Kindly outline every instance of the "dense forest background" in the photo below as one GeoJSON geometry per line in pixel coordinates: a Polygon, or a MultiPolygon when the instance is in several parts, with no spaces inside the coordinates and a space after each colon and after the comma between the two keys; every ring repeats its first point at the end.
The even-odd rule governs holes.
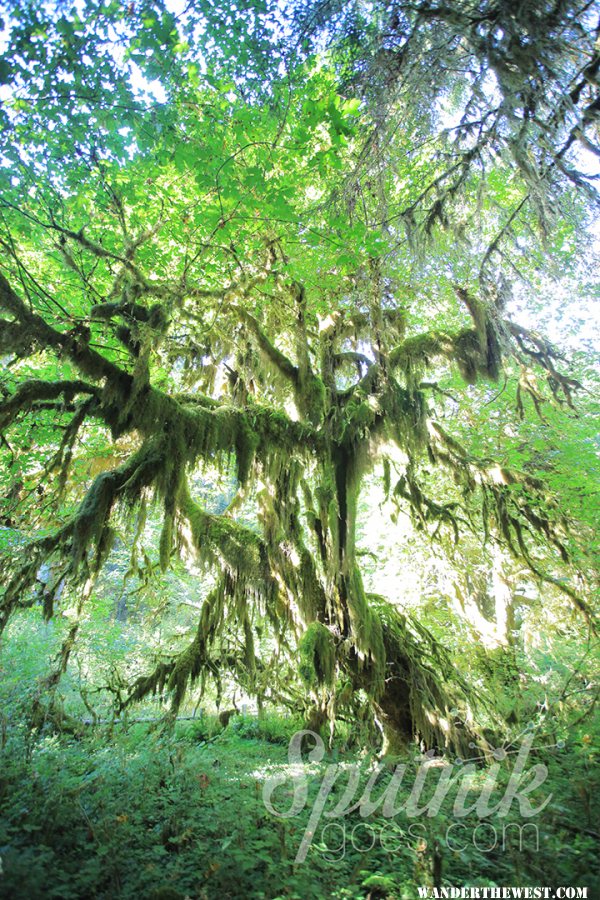
{"type": "Polygon", "coordinates": [[[593,885],[597,827],[593,799],[597,735],[597,428],[598,344],[594,334],[598,240],[600,8],[571,0],[420,2],[104,2],[9,3],[3,12],[0,66],[0,490],[1,652],[0,895],[10,897],[417,897],[418,885],[593,885]],[[503,792],[522,744],[548,777],[537,797],[553,796],[535,818],[535,845],[504,838],[524,817],[470,811],[459,847],[448,839],[457,814],[450,801],[411,830],[411,817],[350,814],[314,836],[305,860],[296,856],[310,816],[307,804],[289,819],[270,813],[262,792],[272,773],[293,774],[286,745],[300,728],[323,741],[323,760],[307,757],[308,797],[317,796],[328,765],[390,778],[399,759],[417,781],[422,762],[454,773],[472,758],[471,791],[483,790],[491,770],[503,792]]]}

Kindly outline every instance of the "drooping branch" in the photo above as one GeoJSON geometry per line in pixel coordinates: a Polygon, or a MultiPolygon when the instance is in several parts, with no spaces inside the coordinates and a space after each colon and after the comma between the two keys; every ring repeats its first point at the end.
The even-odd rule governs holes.
{"type": "Polygon", "coordinates": [[[355,365],[359,374],[362,375],[362,370],[364,366],[367,369],[371,367],[374,363],[374,361],[364,354],[356,351],[343,351],[335,354],[333,360],[335,366],[340,366],[346,363],[351,363],[355,365]]]}
{"type": "Polygon", "coordinates": [[[280,374],[287,378],[296,387],[298,383],[298,367],[293,364],[284,353],[277,348],[267,337],[254,316],[242,307],[237,306],[236,310],[242,321],[251,331],[255,339],[260,350],[276,368],[280,374]]]}
{"type": "Polygon", "coordinates": [[[136,396],[136,404],[131,403],[133,377],[90,347],[79,334],[63,333],[52,327],[39,315],[29,310],[0,272],[0,306],[14,315],[17,321],[11,324],[19,335],[38,347],[47,347],[68,358],[82,374],[97,381],[104,381],[101,397],[105,418],[116,436],[126,431],[137,429],[144,435],[153,435],[157,430],[173,427],[190,449],[187,459],[208,456],[212,453],[244,451],[244,435],[252,442],[252,432],[258,436],[256,440],[289,446],[291,441],[299,446],[311,439],[311,429],[307,426],[292,422],[285,414],[257,404],[247,411],[221,405],[217,408],[193,409],[148,384],[143,386],[143,396],[136,396]]]}
{"type": "Polygon", "coordinates": [[[402,498],[408,502],[411,515],[418,528],[422,529],[432,522],[437,523],[431,537],[437,537],[440,527],[444,524],[451,527],[456,544],[459,540],[459,523],[464,526],[465,520],[460,516],[457,502],[450,502],[443,504],[436,502],[425,493],[410,465],[400,478],[393,489],[394,498],[402,498]]]}
{"type": "Polygon", "coordinates": [[[64,404],[70,404],[78,394],[89,394],[98,399],[101,391],[95,386],[80,380],[60,380],[55,382],[38,380],[31,380],[20,383],[17,388],[15,393],[0,403],[0,430],[11,424],[20,412],[26,412],[40,401],[54,400],[62,396],[64,404]]]}
{"type": "Polygon", "coordinates": [[[192,641],[182,653],[166,661],[160,661],[152,672],[137,679],[124,704],[126,706],[149,695],[166,688],[172,695],[172,710],[175,714],[180,705],[189,682],[193,682],[212,668],[208,654],[210,646],[216,637],[223,619],[224,607],[224,591],[221,583],[206,599],[203,604],[196,633],[192,641]]]}
{"type": "MultiPolygon", "coordinates": [[[[564,359],[557,349],[548,341],[539,335],[521,326],[511,322],[505,322],[506,327],[515,338],[521,352],[535,362],[548,373],[547,378],[553,395],[557,400],[561,398],[574,410],[573,390],[581,389],[582,385],[579,381],[564,375],[557,370],[554,361],[564,359]]],[[[528,389],[527,382],[524,387],[533,396],[535,392],[528,389]]]]}
{"type": "Polygon", "coordinates": [[[462,485],[466,498],[472,498],[479,489],[484,530],[487,538],[491,525],[495,526],[496,538],[505,542],[514,557],[523,561],[541,580],[554,584],[568,596],[589,621],[593,622],[593,613],[588,604],[567,584],[544,572],[540,563],[534,560],[524,535],[528,530],[534,538],[544,538],[545,542],[556,549],[565,564],[571,561],[563,538],[567,525],[563,516],[551,515],[552,502],[547,496],[547,489],[539,479],[486,460],[478,460],[466,451],[457,440],[447,433],[438,422],[430,421],[430,427],[433,437],[432,450],[437,460],[447,466],[462,485]]]}

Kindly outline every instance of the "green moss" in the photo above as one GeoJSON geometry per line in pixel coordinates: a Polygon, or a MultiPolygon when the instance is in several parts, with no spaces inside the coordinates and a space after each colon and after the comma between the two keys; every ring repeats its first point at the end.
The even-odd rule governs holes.
{"type": "Polygon", "coordinates": [[[333,687],[336,677],[336,659],[335,640],[330,630],[320,622],[312,622],[302,636],[298,644],[299,662],[298,668],[300,676],[307,688],[316,691],[320,686],[333,687]]]}
{"type": "Polygon", "coordinates": [[[238,427],[235,442],[235,447],[237,471],[237,476],[239,481],[242,486],[246,484],[253,464],[256,452],[260,442],[260,438],[258,434],[252,430],[247,419],[242,418],[238,427]]]}
{"type": "Polygon", "coordinates": [[[371,698],[375,699],[381,695],[384,689],[386,662],[387,657],[381,618],[369,604],[364,589],[359,568],[355,566],[349,578],[346,590],[352,637],[358,651],[365,689],[371,698]]]}
{"type": "Polygon", "coordinates": [[[325,385],[321,378],[315,375],[311,372],[307,372],[304,377],[299,379],[296,389],[296,403],[300,413],[311,425],[316,426],[321,424],[324,417],[327,394],[325,385]]]}
{"type": "Polygon", "coordinates": [[[394,605],[377,595],[369,595],[370,608],[380,621],[388,665],[387,678],[383,691],[375,700],[390,746],[417,737],[428,747],[450,748],[460,756],[467,757],[481,751],[483,744],[475,729],[464,724],[466,713],[461,716],[451,713],[456,708],[466,710],[467,704],[473,709],[477,701],[452,663],[446,651],[430,632],[415,620],[404,616],[394,605]]]}
{"type": "Polygon", "coordinates": [[[266,573],[264,568],[259,535],[231,519],[206,513],[186,492],[182,497],[181,506],[183,513],[189,522],[195,547],[206,559],[219,559],[227,564],[231,570],[256,584],[260,583],[266,573]]]}
{"type": "Polygon", "coordinates": [[[186,649],[170,660],[159,662],[152,672],[137,679],[128,698],[128,703],[138,701],[149,695],[166,689],[171,695],[173,713],[177,712],[184,698],[189,685],[205,675],[210,666],[209,649],[215,638],[223,621],[224,607],[224,592],[220,584],[206,599],[202,607],[197,629],[193,639],[186,649]]]}
{"type": "Polygon", "coordinates": [[[164,520],[159,543],[159,559],[161,571],[165,572],[169,565],[172,549],[173,519],[172,515],[166,515],[164,520]]]}
{"type": "Polygon", "coordinates": [[[300,563],[300,581],[298,595],[299,604],[304,620],[309,623],[317,620],[323,617],[325,613],[326,599],[323,586],[318,576],[313,558],[307,549],[303,547],[300,563]]]}
{"type": "Polygon", "coordinates": [[[446,355],[450,347],[450,339],[446,335],[439,333],[423,333],[406,339],[389,354],[388,363],[393,368],[399,368],[403,371],[407,385],[414,386],[420,381],[425,370],[430,366],[432,361],[440,356],[446,355]]]}

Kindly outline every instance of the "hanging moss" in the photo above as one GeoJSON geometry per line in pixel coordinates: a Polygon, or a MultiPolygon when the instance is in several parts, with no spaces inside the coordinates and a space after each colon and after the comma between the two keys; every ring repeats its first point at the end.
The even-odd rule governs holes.
{"type": "MultiPolygon", "coordinates": [[[[39,567],[57,554],[69,559],[68,579],[74,585],[88,578],[90,574],[98,571],[104,563],[112,545],[115,533],[108,522],[117,499],[124,504],[138,502],[142,489],[151,483],[161,469],[163,457],[158,442],[150,440],[120,466],[97,476],[88,490],[77,511],[67,523],[54,532],[28,544],[22,558],[4,558],[3,563],[4,574],[13,573],[7,580],[2,606],[1,628],[5,625],[11,612],[26,592],[35,584],[39,567]]],[[[52,600],[48,599],[46,608],[51,610],[52,600]]]]}
{"type": "Polygon", "coordinates": [[[251,689],[254,684],[256,673],[256,659],[254,641],[254,637],[250,620],[247,613],[243,616],[244,648],[244,661],[249,677],[249,682],[251,689]]]}
{"type": "Polygon", "coordinates": [[[301,612],[305,622],[310,623],[323,618],[325,614],[326,600],[324,588],[318,576],[312,555],[307,549],[303,547],[299,569],[299,582],[298,600],[301,612]]]}
{"type": "Polygon", "coordinates": [[[383,693],[385,682],[387,656],[381,619],[368,603],[359,569],[355,566],[349,578],[346,590],[352,637],[356,647],[360,654],[359,658],[365,689],[371,698],[377,699],[383,693]]]}
{"type": "Polygon", "coordinates": [[[194,682],[210,667],[208,651],[217,634],[222,623],[224,607],[224,591],[221,583],[206,599],[203,604],[195,636],[189,645],[173,659],[159,662],[152,672],[137,679],[127,700],[127,704],[138,701],[149,695],[166,690],[171,694],[173,714],[177,712],[185,696],[189,684],[194,682]]]}
{"type": "Polygon", "coordinates": [[[298,667],[300,675],[306,687],[314,691],[321,687],[333,687],[336,676],[336,657],[334,637],[328,628],[320,622],[312,622],[302,636],[298,645],[299,662],[298,667]]]}
{"type": "Polygon", "coordinates": [[[237,479],[243,487],[248,479],[260,440],[259,435],[253,431],[247,419],[243,418],[240,422],[237,431],[235,442],[235,448],[237,472],[237,479]]]}
{"type": "Polygon", "coordinates": [[[169,565],[172,549],[173,525],[174,523],[172,515],[165,515],[159,541],[159,560],[161,571],[165,572],[169,565]]]}
{"type": "Polygon", "coordinates": [[[408,388],[413,389],[417,387],[427,369],[431,368],[432,364],[441,357],[457,364],[462,377],[469,384],[474,384],[479,376],[495,380],[499,377],[502,361],[502,344],[499,327],[485,310],[482,303],[473,306],[476,328],[465,328],[456,335],[452,335],[441,332],[430,332],[408,338],[404,341],[389,354],[388,363],[391,368],[401,370],[408,388]]]}
{"type": "Polygon", "coordinates": [[[296,402],[300,413],[312,426],[317,426],[323,421],[325,410],[325,404],[327,395],[325,385],[322,380],[312,372],[308,372],[299,380],[296,391],[296,402]]]}
{"type": "Polygon", "coordinates": [[[195,547],[207,558],[220,559],[226,563],[233,572],[242,573],[247,580],[258,584],[266,575],[260,550],[261,545],[260,538],[256,533],[223,516],[212,515],[205,512],[186,492],[182,497],[181,508],[190,526],[195,547]]]}
{"type": "Polygon", "coordinates": [[[386,433],[403,449],[411,453],[415,453],[427,444],[427,407],[423,392],[415,388],[408,390],[401,387],[395,380],[391,379],[388,388],[382,401],[386,413],[385,420],[386,433]]]}
{"type": "Polygon", "coordinates": [[[452,342],[449,336],[440,332],[428,332],[407,338],[388,355],[388,365],[393,369],[398,368],[402,370],[407,384],[410,388],[418,385],[424,373],[430,366],[433,361],[441,356],[449,356],[452,351],[452,342]]]}
{"type": "Polygon", "coordinates": [[[496,329],[491,323],[486,333],[484,346],[482,347],[480,337],[476,331],[469,329],[462,331],[454,340],[454,357],[462,377],[469,384],[474,384],[479,376],[496,380],[500,375],[502,358],[501,348],[496,329]]]}
{"type": "Polygon", "coordinates": [[[102,557],[101,546],[106,539],[105,534],[107,521],[114,503],[117,490],[124,481],[124,469],[120,468],[102,474],[98,476],[87,493],[77,513],[73,525],[71,552],[73,572],[77,571],[84,558],[89,546],[94,540],[99,548],[98,555],[102,557]]]}
{"type": "Polygon", "coordinates": [[[144,676],[139,677],[135,682],[128,697],[127,703],[137,702],[150,695],[156,695],[156,693],[162,693],[168,678],[174,667],[174,662],[161,662],[156,667],[154,671],[144,676]]]}
{"type": "Polygon", "coordinates": [[[376,699],[376,708],[386,736],[386,749],[390,752],[400,749],[416,738],[422,741],[427,748],[446,748],[465,758],[486,750],[486,742],[477,732],[475,726],[466,724],[466,708],[476,705],[476,699],[451,661],[449,655],[428,630],[414,620],[402,615],[394,605],[377,595],[369,595],[372,611],[380,619],[388,664],[385,690],[376,699]],[[456,709],[463,709],[463,715],[457,716],[456,709]]]}
{"type": "Polygon", "coordinates": [[[186,650],[178,656],[173,664],[166,686],[171,696],[171,707],[173,714],[178,711],[184,698],[189,683],[193,683],[200,675],[205,656],[205,649],[204,642],[197,637],[186,650]]]}

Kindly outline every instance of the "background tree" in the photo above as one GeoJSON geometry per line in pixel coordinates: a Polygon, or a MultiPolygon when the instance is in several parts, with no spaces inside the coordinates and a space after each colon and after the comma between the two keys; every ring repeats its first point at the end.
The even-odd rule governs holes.
{"type": "Polygon", "coordinates": [[[177,710],[189,682],[228,667],[248,693],[268,698],[271,673],[298,655],[297,673],[310,698],[310,722],[317,728],[346,705],[367,699],[392,748],[411,737],[467,752],[472,726],[458,727],[454,707],[471,694],[438,639],[377,592],[366,592],[356,543],[358,503],[365,476],[378,464],[385,491],[428,533],[452,545],[466,530],[522,560],[537,579],[556,585],[586,617],[592,616],[581,591],[586,558],[573,570],[566,518],[546,480],[467,447],[451,411],[460,406],[455,367],[469,390],[514,376],[517,414],[543,415],[547,395],[570,410],[579,383],[547,340],[507,316],[513,280],[531,281],[542,265],[573,269],[593,190],[576,154],[581,143],[593,155],[595,55],[590,6],[516,11],[508,4],[481,9],[402,4],[364,19],[327,3],[299,21],[306,37],[320,28],[335,47],[318,57],[284,50],[294,22],[278,38],[276,19],[259,5],[212,18],[207,9],[176,16],[158,3],[137,7],[89,4],[77,15],[26,7],[11,11],[10,46],[0,69],[5,88],[0,348],[7,363],[0,423],[10,485],[4,522],[18,533],[5,556],[4,625],[15,608],[33,601],[43,565],[51,575],[43,584],[44,613],[68,601],[76,610],[50,687],[67,666],[85,604],[111,551],[117,526],[137,515],[129,536],[134,555],[143,534],[143,512],[149,501],[159,505],[162,522],[155,559],[164,573],[180,558],[196,557],[216,575],[188,647],[130,685],[129,701],[167,687],[177,710]],[[198,502],[197,471],[203,464],[235,471],[236,490],[226,510],[216,515],[198,502]],[[73,479],[73,468],[90,440],[110,444],[111,465],[91,478],[73,479]],[[242,66],[250,65],[247,79],[232,60],[242,44],[242,66]],[[240,637],[233,650],[221,638],[231,628],[240,637]],[[269,656],[260,645],[263,627],[269,633],[269,656]],[[24,446],[23,425],[34,430],[30,447],[24,446]]]}

